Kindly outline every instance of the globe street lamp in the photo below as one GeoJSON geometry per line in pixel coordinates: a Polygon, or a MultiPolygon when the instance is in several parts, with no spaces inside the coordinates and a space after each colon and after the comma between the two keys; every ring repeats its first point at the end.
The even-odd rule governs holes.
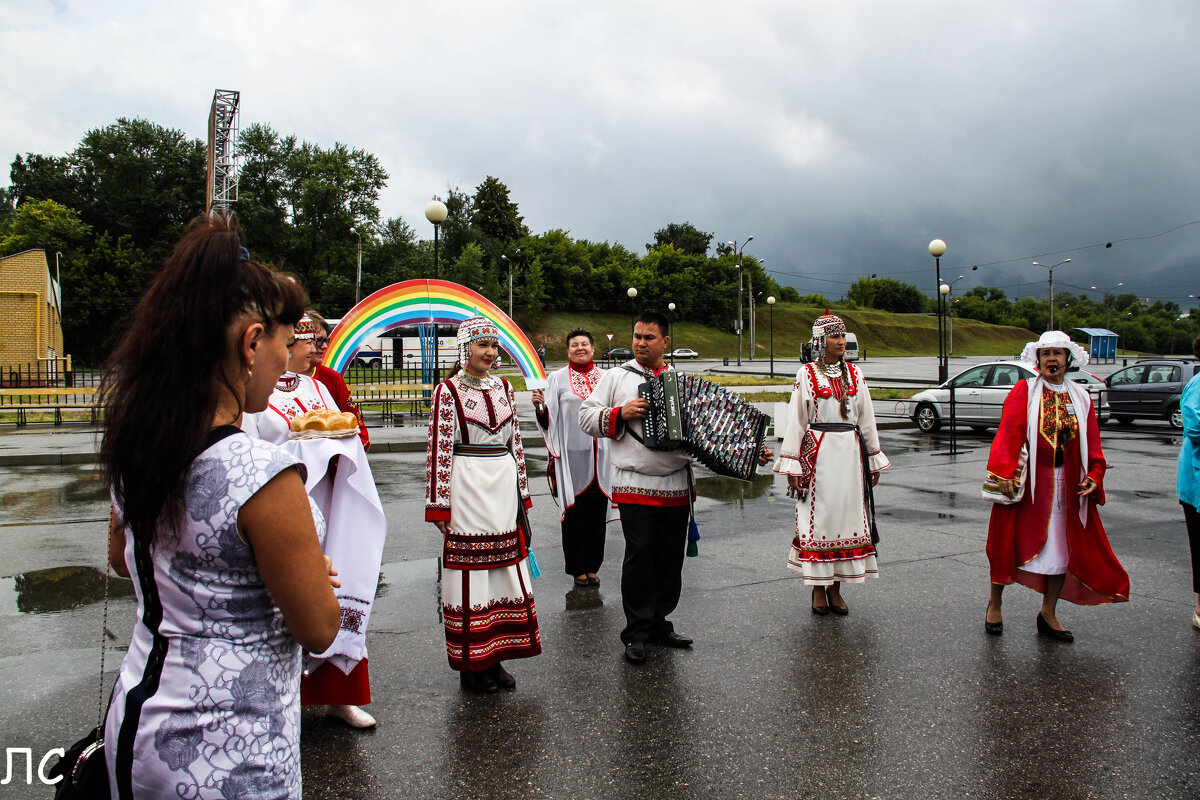
{"type": "Polygon", "coordinates": [[[948,364],[945,351],[945,344],[943,332],[944,323],[943,318],[943,298],[941,292],[942,282],[940,276],[940,256],[946,252],[946,243],[940,239],[934,239],[929,243],[928,250],[931,256],[935,257],[935,275],[936,279],[935,288],[937,292],[935,296],[937,303],[938,331],[938,376],[939,383],[944,383],[948,377],[948,364]]]}
{"type": "Polygon", "coordinates": [[[637,295],[638,291],[634,286],[627,289],[627,295],[630,299],[631,303],[631,333],[636,325],[635,318],[635,311],[634,302],[637,295]]]}
{"type": "Polygon", "coordinates": [[[773,363],[774,359],[773,352],[773,309],[776,299],[774,296],[768,296],[767,303],[770,309],[770,376],[773,377],[773,363]]]}
{"type": "Polygon", "coordinates": [[[1047,330],[1053,329],[1054,307],[1053,276],[1054,268],[1070,262],[1070,257],[1055,264],[1048,266],[1035,261],[1031,265],[1042,267],[1047,269],[1049,274],[1048,283],[1049,281],[1049,321],[1047,330]]]}
{"type": "Polygon", "coordinates": [[[435,200],[426,205],[425,211],[425,215],[428,221],[434,225],[435,230],[434,245],[434,278],[439,279],[439,233],[440,225],[447,219],[448,213],[447,206],[439,200],[435,200]]]}
{"type": "Polygon", "coordinates": [[[738,278],[738,319],[737,323],[738,345],[737,365],[741,367],[742,359],[742,337],[743,319],[742,315],[743,291],[743,255],[744,247],[755,238],[752,234],[741,246],[737,246],[736,241],[728,241],[727,244],[733,248],[737,256],[738,278]]]}

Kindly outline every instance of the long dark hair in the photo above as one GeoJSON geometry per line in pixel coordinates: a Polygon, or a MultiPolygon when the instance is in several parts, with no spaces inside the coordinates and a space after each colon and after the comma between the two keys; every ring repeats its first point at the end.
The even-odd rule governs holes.
{"type": "Polygon", "coordinates": [[[239,319],[262,322],[270,332],[279,324],[294,325],[304,312],[304,296],[300,287],[245,256],[233,217],[216,214],[195,219],[136,306],[127,332],[109,359],[100,395],[106,423],[100,457],[115,497],[135,538],[152,542],[159,520],[175,525],[181,513],[185,473],[200,453],[224,390],[240,398],[225,370],[231,347],[230,326],[239,319]]]}

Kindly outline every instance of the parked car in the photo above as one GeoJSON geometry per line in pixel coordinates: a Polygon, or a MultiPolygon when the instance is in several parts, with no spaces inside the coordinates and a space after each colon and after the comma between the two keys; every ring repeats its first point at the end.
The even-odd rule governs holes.
{"type": "MultiPolygon", "coordinates": [[[[930,432],[938,431],[944,423],[948,424],[950,413],[950,384],[955,385],[955,424],[968,426],[979,432],[999,424],[1004,401],[1018,380],[1029,378],[1038,373],[1024,361],[995,361],[969,368],[938,387],[917,393],[910,401],[910,417],[921,431],[930,432]]],[[[1067,378],[1087,386],[1096,410],[1098,424],[1102,424],[1109,418],[1109,407],[1106,388],[1098,378],[1080,370],[1073,369],[1068,372],[1067,378]]]]}
{"type": "Polygon", "coordinates": [[[1111,409],[1108,397],[1108,389],[1104,379],[1086,371],[1073,366],[1067,370],[1067,379],[1086,386],[1091,395],[1096,408],[1098,424],[1103,425],[1110,419],[1111,409]]]}
{"type": "Polygon", "coordinates": [[[1182,429],[1182,416],[1180,410],[1180,399],[1184,386],[1200,369],[1200,362],[1189,359],[1154,359],[1144,360],[1115,372],[1106,379],[1111,418],[1122,424],[1131,424],[1134,419],[1164,419],[1176,430],[1182,429]]]}
{"type": "Polygon", "coordinates": [[[846,335],[846,347],[844,355],[845,360],[850,362],[859,360],[859,348],[857,338],[854,333],[848,332],[846,335]]]}
{"type": "Polygon", "coordinates": [[[677,348],[671,352],[670,357],[677,359],[687,359],[698,358],[700,354],[696,351],[688,348],[677,348]]]}
{"type": "Polygon", "coordinates": [[[633,358],[633,352],[629,348],[621,347],[617,347],[606,351],[601,357],[602,359],[615,360],[627,360],[633,358]]]}

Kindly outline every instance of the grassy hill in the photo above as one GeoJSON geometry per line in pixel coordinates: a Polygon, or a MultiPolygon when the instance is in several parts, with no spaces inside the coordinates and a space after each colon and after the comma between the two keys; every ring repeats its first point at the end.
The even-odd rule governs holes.
{"type": "MultiPolygon", "coordinates": [[[[871,310],[835,310],[846,322],[849,330],[857,335],[860,348],[869,356],[937,356],[937,317],[932,315],[902,314],[871,310]]],[[[592,331],[599,353],[609,348],[605,334],[613,333],[612,346],[630,346],[631,324],[629,315],[588,315],[549,313],[542,315],[535,326],[524,328],[536,346],[545,345],[550,360],[564,359],[566,332],[575,327],[585,327],[592,331]]],[[[954,319],[953,324],[953,350],[955,355],[1015,356],[1028,341],[1036,338],[1036,334],[1021,328],[991,325],[971,320],[954,319]]],[[[810,339],[812,321],[826,309],[796,304],[776,303],[774,314],[774,345],[777,358],[796,358],[802,343],[810,339]]],[[[673,325],[671,346],[692,348],[706,358],[736,357],[737,334],[684,321],[673,325]]],[[[767,359],[770,355],[771,329],[770,311],[766,308],[758,307],[755,358],[767,359]]],[[[743,357],[750,356],[749,324],[743,338],[743,357]]],[[[522,326],[529,320],[520,319],[522,326]]]]}

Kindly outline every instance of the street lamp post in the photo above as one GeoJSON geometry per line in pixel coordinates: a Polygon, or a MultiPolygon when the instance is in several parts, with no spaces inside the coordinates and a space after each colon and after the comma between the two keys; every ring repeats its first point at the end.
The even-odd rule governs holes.
{"type": "MultiPolygon", "coordinates": [[[[501,259],[507,263],[508,267],[508,315],[511,320],[513,316],[513,261],[507,255],[501,254],[501,259]]],[[[514,252],[514,257],[521,252],[520,247],[514,252]]]]}
{"type": "Polygon", "coordinates": [[[774,348],[773,347],[773,309],[776,299],[774,296],[768,296],[767,303],[770,309],[770,376],[773,377],[774,348]]]}
{"type": "Polygon", "coordinates": [[[742,359],[742,338],[743,318],[742,314],[743,308],[743,255],[744,247],[755,238],[752,234],[739,248],[734,240],[726,243],[732,247],[738,258],[738,322],[737,326],[738,340],[738,347],[737,364],[741,367],[742,359]]]}
{"type": "Polygon", "coordinates": [[[948,356],[953,354],[953,302],[950,297],[952,290],[954,284],[965,277],[963,274],[953,280],[948,282],[947,304],[946,308],[947,314],[948,338],[948,356]]]}
{"type": "MultiPolygon", "coordinates": [[[[668,327],[670,330],[674,330],[673,319],[673,313],[676,308],[676,305],[673,301],[668,304],[668,327]]],[[[675,359],[673,353],[674,349],[673,347],[670,358],[673,367],[675,359]]]]}
{"type": "Polygon", "coordinates": [[[929,254],[935,258],[935,283],[938,323],[938,376],[939,384],[945,382],[948,377],[948,364],[945,350],[943,308],[943,296],[941,290],[942,284],[940,276],[940,256],[946,252],[946,243],[940,239],[934,239],[928,245],[929,254]]]}
{"type": "Polygon", "coordinates": [[[1047,330],[1053,329],[1054,309],[1053,272],[1054,268],[1070,262],[1070,257],[1052,265],[1045,265],[1035,261],[1031,265],[1042,267],[1047,269],[1049,274],[1048,280],[1049,286],[1049,320],[1047,330]]]}
{"type": "Polygon", "coordinates": [[[360,232],[356,228],[354,231],[357,237],[357,262],[355,292],[355,304],[357,305],[360,299],[361,293],[362,261],[362,241],[360,232]]]}
{"type": "Polygon", "coordinates": [[[434,278],[439,279],[439,234],[440,226],[446,219],[448,215],[448,210],[445,204],[438,200],[434,200],[427,205],[425,211],[425,215],[428,221],[434,225],[435,230],[434,245],[434,278]]]}
{"type": "Polygon", "coordinates": [[[627,295],[630,299],[631,305],[631,334],[636,324],[635,319],[636,316],[635,311],[635,299],[639,291],[634,287],[629,287],[627,290],[627,295]]]}
{"type": "Polygon", "coordinates": [[[1122,281],[1114,286],[1102,289],[1096,286],[1091,286],[1090,288],[1095,291],[1104,291],[1104,301],[1106,312],[1106,330],[1110,328],[1110,312],[1111,298],[1110,293],[1114,290],[1124,285],[1122,281]]]}

